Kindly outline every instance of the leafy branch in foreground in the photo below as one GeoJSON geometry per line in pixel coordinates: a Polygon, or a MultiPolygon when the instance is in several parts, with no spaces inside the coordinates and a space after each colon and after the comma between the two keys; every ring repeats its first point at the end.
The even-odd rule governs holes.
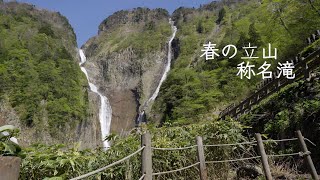
{"type": "Polygon", "coordinates": [[[18,129],[11,125],[0,126],[0,156],[18,156],[21,151],[21,150],[20,146],[12,141],[11,140],[12,137],[16,137],[18,135],[19,131],[18,129]]]}

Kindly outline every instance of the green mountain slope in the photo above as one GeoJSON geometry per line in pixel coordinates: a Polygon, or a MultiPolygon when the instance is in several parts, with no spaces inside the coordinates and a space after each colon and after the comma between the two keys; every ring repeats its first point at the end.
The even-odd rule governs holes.
{"type": "Polygon", "coordinates": [[[58,13],[51,12],[44,10],[40,10],[31,5],[11,2],[13,3],[0,3],[0,99],[2,107],[0,114],[1,124],[6,123],[12,123],[22,128],[23,137],[22,144],[27,143],[34,143],[38,141],[50,143],[52,138],[61,142],[67,141],[65,134],[68,130],[73,130],[80,122],[85,120],[87,116],[88,99],[86,90],[87,82],[85,77],[78,67],[78,62],[76,47],[77,47],[75,34],[67,19],[58,13]]]}
{"type": "Polygon", "coordinates": [[[163,113],[162,117],[156,120],[151,117],[151,120],[177,124],[189,124],[212,116],[216,116],[223,108],[233,102],[239,101],[248,95],[249,92],[254,90],[257,83],[261,80],[261,76],[257,76],[249,80],[245,79],[242,80],[236,75],[238,71],[237,65],[243,61],[245,61],[240,58],[246,54],[242,47],[247,46],[249,42],[253,45],[258,46],[255,52],[259,59],[251,59],[249,64],[254,64],[257,68],[261,66],[265,60],[262,57],[263,48],[268,48],[268,43],[272,43],[272,48],[278,48],[278,56],[277,60],[267,58],[267,62],[272,64],[271,70],[275,70],[278,62],[286,61],[288,58],[293,57],[306,46],[306,38],[317,29],[320,29],[320,1],[281,0],[283,1],[261,0],[245,0],[235,3],[234,1],[227,1],[214,2],[197,9],[179,8],[173,14],[173,16],[178,28],[178,32],[176,42],[176,59],[173,64],[173,68],[167,80],[162,87],[156,106],[153,107],[154,114],[163,113]],[[205,61],[201,56],[203,47],[202,45],[209,41],[216,44],[221,53],[222,48],[229,44],[237,45],[238,51],[237,56],[231,59],[226,58],[221,56],[213,60],[205,61]]]}
{"type": "MultiPolygon", "coordinates": [[[[41,179],[47,177],[55,177],[59,179],[68,179],[95,170],[118,160],[140,148],[140,135],[147,130],[153,133],[152,147],[183,147],[195,145],[194,138],[199,135],[203,136],[205,144],[223,144],[250,141],[243,136],[254,132],[267,133],[275,139],[293,136],[292,132],[297,129],[302,129],[304,135],[319,143],[318,137],[319,133],[319,79],[310,82],[300,81],[287,87],[259,105],[249,114],[241,118],[241,123],[230,120],[222,121],[215,121],[220,110],[231,103],[241,100],[254,90],[257,83],[261,80],[260,76],[242,80],[237,75],[237,67],[245,53],[241,48],[249,42],[257,46],[257,58],[249,61],[257,67],[263,64],[262,51],[270,43],[278,49],[278,60],[268,59],[274,71],[278,62],[284,61],[302,51],[306,45],[305,39],[315,30],[320,28],[320,1],[294,0],[226,0],[219,2],[213,2],[198,9],[190,8],[179,8],[171,15],[178,29],[178,33],[174,42],[174,60],[171,71],[150,113],[147,113],[150,122],[160,123],[164,127],[157,128],[151,123],[131,131],[125,137],[114,135],[108,137],[113,143],[108,152],[100,149],[78,151],[78,146],[68,149],[61,145],[50,146],[40,145],[31,146],[22,150],[24,157],[22,165],[21,179],[41,179]],[[239,48],[238,55],[232,59],[222,57],[206,61],[201,57],[203,45],[209,41],[217,45],[220,50],[226,45],[233,44],[239,48]]],[[[75,36],[68,22],[58,14],[36,9],[29,5],[13,3],[0,4],[0,95],[0,122],[19,122],[23,136],[30,138],[32,142],[44,142],[51,138],[70,146],[69,137],[81,133],[78,124],[98,114],[98,108],[93,112],[88,112],[87,81],[77,65],[75,36]]],[[[131,130],[140,107],[152,93],[159,80],[167,54],[166,43],[171,34],[168,18],[168,12],[162,9],[137,8],[131,11],[119,11],[101,23],[98,36],[92,38],[83,46],[88,60],[85,65],[89,75],[99,87],[99,91],[110,99],[113,110],[112,131],[131,130]]],[[[167,171],[184,167],[196,162],[196,148],[185,151],[153,151],[154,172],[167,171]]],[[[94,179],[138,179],[140,175],[140,156],[134,156],[127,161],[90,178],[94,179]]],[[[205,147],[207,162],[256,156],[255,147],[236,146],[228,148],[205,147]]],[[[258,161],[207,165],[210,179],[222,179],[235,178],[237,168],[250,164],[258,165],[258,161]]],[[[198,179],[198,170],[194,168],[187,171],[163,175],[158,179],[198,179]]],[[[317,148],[311,148],[313,158],[318,162],[319,156],[317,148]]],[[[289,148],[283,151],[290,153],[297,149],[289,148]]],[[[271,153],[278,152],[276,148],[272,148],[271,153]]],[[[299,166],[300,162],[294,164],[299,166]]]]}

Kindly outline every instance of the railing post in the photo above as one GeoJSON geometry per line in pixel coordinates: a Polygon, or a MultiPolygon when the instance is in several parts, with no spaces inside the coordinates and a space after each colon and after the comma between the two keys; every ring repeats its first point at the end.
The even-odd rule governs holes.
{"type": "Polygon", "coordinates": [[[309,68],[306,61],[304,64],[304,69],[305,67],[304,72],[304,78],[309,81],[310,79],[310,73],[309,68]]]}
{"type": "Polygon", "coordinates": [[[301,148],[302,152],[303,150],[304,155],[304,159],[307,164],[308,164],[310,172],[311,175],[314,180],[319,180],[319,177],[316,171],[315,167],[311,158],[310,153],[308,150],[305,142],[301,132],[299,129],[297,132],[296,130],[296,135],[299,141],[301,148]]]}
{"type": "Polygon", "coordinates": [[[145,147],[142,152],[142,175],[146,174],[145,175],[144,180],[152,180],[152,157],[151,140],[151,136],[149,132],[146,132],[146,133],[142,135],[141,140],[141,144],[142,148],[144,145],[145,147]]]}
{"type": "Polygon", "coordinates": [[[0,156],[0,180],[18,180],[19,178],[20,168],[21,162],[21,158],[17,157],[7,156],[0,156]]]}
{"type": "Polygon", "coordinates": [[[199,165],[200,173],[200,179],[203,180],[207,180],[207,171],[205,161],[205,157],[204,153],[203,142],[202,137],[198,136],[196,138],[197,145],[198,159],[200,163],[199,165]]]}
{"type": "Polygon", "coordinates": [[[265,175],[266,179],[268,180],[272,180],[272,177],[269,165],[268,160],[264,147],[263,142],[261,136],[261,134],[260,133],[256,133],[255,136],[257,142],[259,154],[260,154],[263,168],[265,175]]]}

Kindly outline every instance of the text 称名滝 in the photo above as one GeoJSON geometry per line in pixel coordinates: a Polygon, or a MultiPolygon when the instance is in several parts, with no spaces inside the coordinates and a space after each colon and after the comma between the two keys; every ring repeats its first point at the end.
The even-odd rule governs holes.
{"type": "MultiPolygon", "coordinates": [[[[238,72],[236,75],[240,77],[241,79],[245,78],[250,79],[254,76],[261,75],[262,79],[272,79],[272,71],[268,70],[272,65],[266,61],[258,68],[253,64],[252,64],[247,60],[254,59],[258,59],[259,57],[255,55],[255,50],[259,47],[249,44],[241,48],[245,51],[244,56],[240,58],[247,61],[240,62],[237,66],[238,72]],[[260,72],[256,72],[257,69],[260,72]]],[[[208,44],[203,44],[203,48],[201,51],[204,53],[199,57],[205,57],[206,60],[213,60],[217,57],[221,56],[226,57],[230,59],[234,58],[237,55],[238,51],[237,47],[234,45],[227,45],[223,47],[220,55],[218,47],[216,49],[216,44],[212,44],[211,42],[206,43],[208,44]]],[[[282,75],[288,79],[294,79],[295,75],[293,71],[294,69],[294,63],[287,61],[283,63],[279,62],[278,61],[277,68],[279,72],[276,78],[280,78],[282,75]]],[[[277,59],[277,48],[273,48],[269,42],[267,49],[263,47],[263,53],[262,58],[266,60],[267,59],[277,59]]]]}

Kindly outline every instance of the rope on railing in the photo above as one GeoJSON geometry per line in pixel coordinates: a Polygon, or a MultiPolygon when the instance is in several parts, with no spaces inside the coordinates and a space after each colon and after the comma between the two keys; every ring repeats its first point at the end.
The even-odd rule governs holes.
{"type": "Polygon", "coordinates": [[[146,174],[143,174],[139,179],[139,180],[143,180],[146,174]]]}
{"type": "Polygon", "coordinates": [[[75,178],[70,179],[72,180],[77,180],[85,178],[100,172],[111,167],[120,163],[126,160],[140,152],[146,147],[144,146],[142,146],[142,147],[133,153],[120,160],[117,161],[109,165],[96,170],[86,174],[80,176],[75,178]]]}
{"type": "Polygon", "coordinates": [[[193,145],[193,146],[184,147],[172,148],[163,148],[151,147],[152,149],[157,150],[166,150],[170,151],[175,150],[181,150],[190,149],[196,147],[197,147],[197,145],[193,145]]]}
{"type": "MultiPolygon", "coordinates": [[[[85,178],[100,172],[113,166],[119,164],[140,152],[146,147],[142,145],[142,147],[133,153],[127,156],[122,159],[115,162],[109,165],[91,172],[72,179],[70,180],[77,180],[85,178]]],[[[226,160],[212,161],[208,161],[204,162],[207,164],[214,163],[221,163],[232,162],[249,160],[261,158],[261,156],[256,156],[254,157],[245,158],[226,160]]],[[[257,141],[250,141],[252,142],[247,142],[228,144],[224,144],[206,145],[202,145],[205,147],[214,147],[229,146],[257,144],[257,141]]],[[[162,172],[154,173],[152,174],[153,176],[165,174],[172,173],[188,169],[195,166],[200,164],[200,162],[195,163],[189,166],[174,170],[162,172]]],[[[190,149],[196,147],[198,147],[198,145],[194,145],[192,146],[173,148],[164,148],[150,147],[154,150],[181,150],[190,149]]],[[[280,157],[293,156],[300,155],[298,156],[303,156],[306,154],[302,152],[297,152],[299,153],[282,154],[274,155],[266,155],[269,157],[280,157]]],[[[277,142],[294,141],[299,139],[297,138],[292,138],[290,139],[286,139],[274,140],[270,139],[266,140],[263,140],[263,142],[277,142]]],[[[313,145],[316,146],[313,142],[306,138],[303,138],[307,141],[313,145]]],[[[143,174],[139,179],[139,180],[143,180],[147,174],[143,174]]]]}
{"type": "Polygon", "coordinates": [[[215,147],[226,146],[230,146],[243,145],[252,144],[256,144],[257,142],[258,141],[254,141],[250,142],[244,142],[240,143],[226,144],[222,144],[208,145],[202,145],[205,147],[215,147]]]}
{"type": "MultiPolygon", "coordinates": [[[[204,162],[207,164],[214,163],[222,163],[231,162],[242,161],[256,159],[261,158],[261,156],[256,156],[254,157],[245,158],[237,159],[226,160],[214,161],[208,161],[204,162]]],[[[266,155],[269,157],[278,157],[293,156],[300,155],[298,156],[303,156],[303,153],[301,152],[297,152],[299,153],[282,154],[276,155],[266,155]]]]}
{"type": "MultiPolygon", "coordinates": [[[[255,144],[258,142],[256,141],[250,141],[252,142],[247,142],[226,144],[222,144],[206,145],[202,145],[205,147],[214,147],[229,146],[246,145],[255,144]]],[[[197,145],[193,145],[193,146],[184,147],[172,148],[162,148],[152,147],[152,149],[157,150],[181,150],[190,149],[196,147],[197,147],[197,145]]],[[[272,140],[274,139],[263,140],[263,142],[278,142],[295,141],[299,139],[297,138],[289,138],[291,139],[286,139],[272,140]]],[[[306,140],[312,144],[314,146],[316,146],[313,142],[306,138],[304,139],[306,140]]]]}
{"type": "Polygon", "coordinates": [[[298,138],[292,138],[290,139],[284,139],[276,140],[270,139],[266,140],[262,140],[262,142],[279,142],[292,141],[298,140],[298,138]]]}
{"type": "Polygon", "coordinates": [[[316,147],[316,144],[312,142],[312,141],[306,138],[303,139],[309,142],[309,143],[316,147]]]}
{"type": "MultiPolygon", "coordinates": [[[[278,142],[291,141],[295,141],[299,139],[297,138],[293,138],[289,139],[285,139],[275,140],[270,139],[266,140],[263,140],[263,142],[278,142]]],[[[307,138],[305,138],[303,139],[309,142],[309,143],[316,147],[316,144],[312,142],[312,141],[307,138]]]]}
{"type": "MultiPolygon", "coordinates": [[[[256,141],[252,141],[250,142],[235,143],[227,144],[222,144],[206,145],[202,145],[205,147],[214,147],[229,146],[246,145],[255,144],[258,142],[256,141]]],[[[152,147],[152,149],[157,150],[181,150],[190,149],[198,146],[196,145],[192,146],[185,147],[173,148],[162,148],[152,147]]],[[[274,139],[263,140],[263,142],[277,142],[294,141],[299,139],[297,138],[290,138],[292,139],[288,139],[272,140],[274,139]]],[[[315,144],[309,140],[305,138],[308,141],[313,145],[315,146],[315,144]]]]}
{"type": "Polygon", "coordinates": [[[292,156],[297,156],[295,155],[303,156],[303,153],[302,152],[298,152],[298,153],[282,154],[276,155],[266,155],[269,157],[279,157],[292,156]]]}
{"type": "Polygon", "coordinates": [[[243,158],[239,159],[227,160],[213,161],[208,161],[204,162],[207,164],[214,163],[220,163],[231,162],[242,161],[256,159],[261,158],[261,156],[254,156],[256,157],[243,158]]]}
{"type": "Polygon", "coordinates": [[[155,173],[152,174],[153,176],[165,174],[176,172],[188,169],[197,165],[201,163],[199,162],[196,163],[189,166],[185,167],[175,170],[168,171],[155,173]]]}

